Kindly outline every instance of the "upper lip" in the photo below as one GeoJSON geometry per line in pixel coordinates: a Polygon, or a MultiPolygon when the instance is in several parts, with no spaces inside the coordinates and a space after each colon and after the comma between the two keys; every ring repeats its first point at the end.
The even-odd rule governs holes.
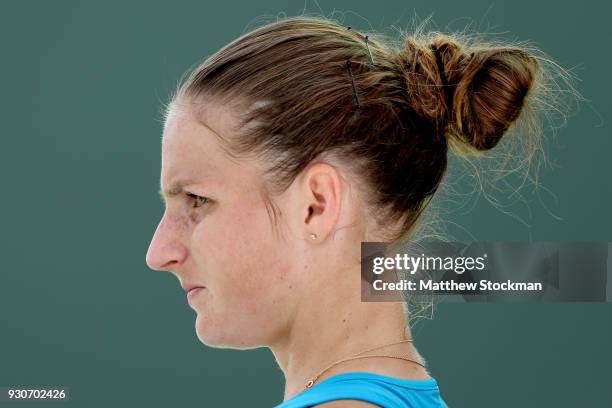
{"type": "Polygon", "coordinates": [[[185,290],[185,292],[189,292],[191,290],[195,288],[204,287],[203,285],[198,285],[194,284],[185,283],[180,285],[185,290]]]}

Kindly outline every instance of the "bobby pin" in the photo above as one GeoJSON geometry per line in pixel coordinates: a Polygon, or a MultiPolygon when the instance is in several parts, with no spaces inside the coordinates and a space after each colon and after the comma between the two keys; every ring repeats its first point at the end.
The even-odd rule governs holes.
{"type": "Polygon", "coordinates": [[[352,91],[356,101],[356,108],[360,110],[360,100],[357,91],[357,89],[351,66],[351,60],[347,59],[346,63],[349,76],[350,76],[352,87],[352,91]]]}
{"type": "MultiPolygon", "coordinates": [[[[365,37],[364,35],[364,39],[368,54],[370,61],[373,66],[374,63],[373,58],[369,45],[368,40],[370,38],[366,35],[365,37]]],[[[349,26],[348,25],[347,30],[351,30],[351,26],[349,26]]]]}

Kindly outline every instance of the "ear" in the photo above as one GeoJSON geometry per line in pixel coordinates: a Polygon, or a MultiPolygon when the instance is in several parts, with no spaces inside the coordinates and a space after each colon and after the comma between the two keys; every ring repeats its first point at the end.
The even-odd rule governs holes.
{"type": "Polygon", "coordinates": [[[337,168],[327,163],[320,162],[310,166],[306,169],[301,182],[301,189],[303,192],[303,207],[302,211],[303,217],[303,236],[307,237],[312,233],[316,234],[317,238],[313,242],[323,242],[334,230],[339,218],[343,191],[343,186],[339,172],[337,168]]]}

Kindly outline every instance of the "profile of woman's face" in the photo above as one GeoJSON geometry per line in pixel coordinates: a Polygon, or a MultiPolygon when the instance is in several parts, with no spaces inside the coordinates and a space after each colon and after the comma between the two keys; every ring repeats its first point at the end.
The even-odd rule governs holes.
{"type": "MultiPolygon", "coordinates": [[[[292,234],[286,231],[282,240],[275,234],[259,188],[261,184],[260,168],[252,162],[237,162],[228,158],[221,148],[214,132],[227,136],[234,119],[226,109],[211,106],[199,120],[189,108],[174,105],[169,111],[163,132],[162,145],[161,188],[164,193],[166,204],[164,213],[151,241],[146,257],[147,263],[151,269],[168,271],[176,275],[182,285],[205,286],[189,299],[190,306],[196,311],[196,332],[199,340],[208,345],[223,347],[248,348],[270,343],[285,327],[292,310],[292,284],[294,272],[300,269],[300,255],[291,244],[292,234]],[[174,196],[165,193],[186,182],[174,196]]],[[[291,205],[291,197],[284,197],[280,205],[291,205]]]]}

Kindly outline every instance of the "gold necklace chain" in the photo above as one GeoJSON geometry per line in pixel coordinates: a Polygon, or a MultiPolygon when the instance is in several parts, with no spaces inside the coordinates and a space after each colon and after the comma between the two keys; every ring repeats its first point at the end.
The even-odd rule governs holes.
{"type": "Polygon", "coordinates": [[[358,356],[361,354],[392,345],[407,342],[412,342],[412,339],[406,339],[401,341],[387,344],[369,349],[356,354],[348,358],[336,361],[321,371],[306,383],[305,389],[311,388],[320,376],[325,372],[334,366],[342,362],[353,360],[361,358],[382,357],[386,357],[399,359],[408,361],[416,364],[422,366],[420,367],[427,368],[423,364],[419,362],[409,358],[392,355],[378,355],[358,356]]]}

